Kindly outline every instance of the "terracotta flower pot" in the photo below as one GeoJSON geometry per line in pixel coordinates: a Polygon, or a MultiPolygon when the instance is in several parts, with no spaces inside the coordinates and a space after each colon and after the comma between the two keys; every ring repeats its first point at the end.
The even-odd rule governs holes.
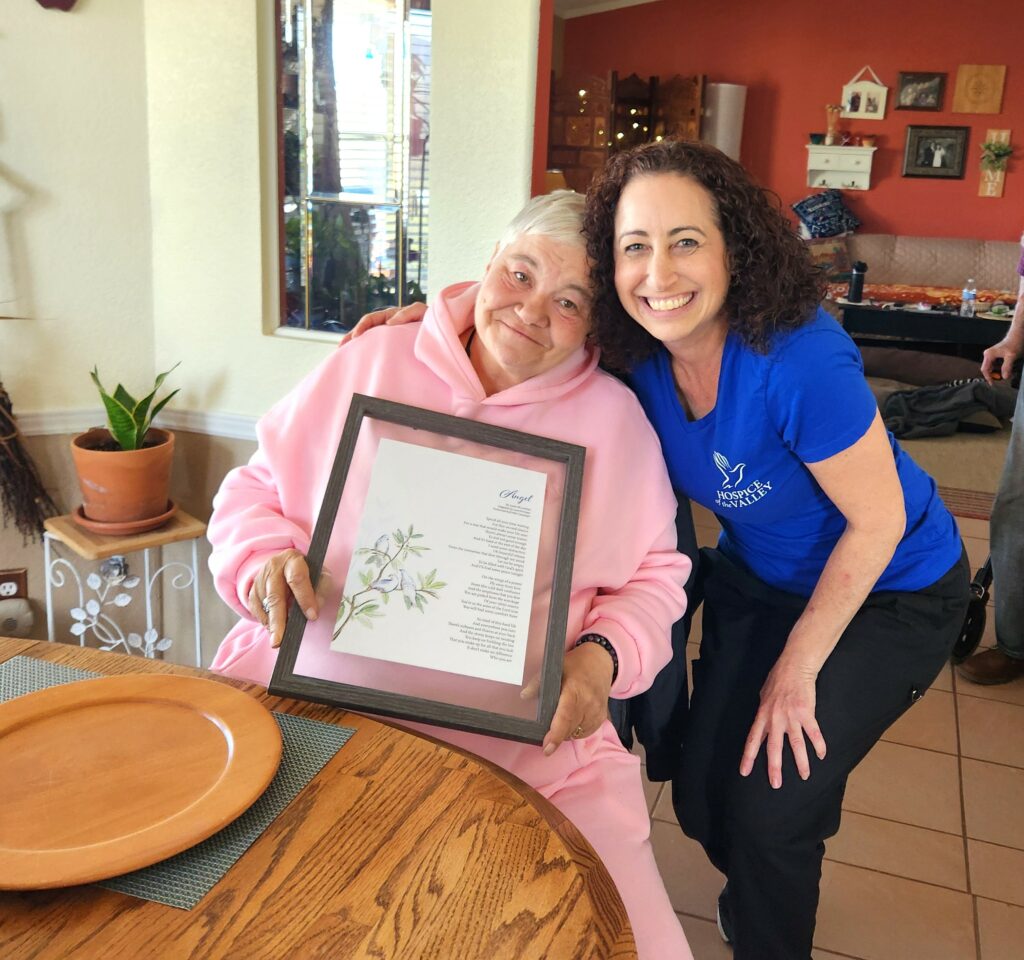
{"type": "Polygon", "coordinates": [[[83,511],[87,519],[104,523],[121,523],[147,520],[165,514],[168,508],[171,469],[174,446],[173,432],[151,427],[146,436],[147,441],[160,441],[154,445],[131,451],[109,448],[114,441],[106,428],[94,428],[72,438],[71,451],[83,498],[83,511]]]}

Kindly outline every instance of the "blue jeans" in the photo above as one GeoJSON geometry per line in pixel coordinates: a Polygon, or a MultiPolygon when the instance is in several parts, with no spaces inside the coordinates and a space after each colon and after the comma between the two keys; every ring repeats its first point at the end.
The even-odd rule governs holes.
{"type": "Polygon", "coordinates": [[[1024,660],[1024,591],[1020,588],[1024,580],[1024,388],[1018,392],[1011,435],[999,488],[993,508],[990,523],[990,539],[993,580],[995,587],[995,624],[998,648],[1008,656],[1024,660]]]}

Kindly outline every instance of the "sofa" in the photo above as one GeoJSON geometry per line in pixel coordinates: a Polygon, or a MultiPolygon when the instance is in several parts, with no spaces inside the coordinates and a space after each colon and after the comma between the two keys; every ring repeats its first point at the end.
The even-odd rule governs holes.
{"type": "Polygon", "coordinates": [[[850,262],[860,260],[867,264],[866,282],[882,284],[904,284],[961,289],[966,279],[975,278],[979,290],[999,291],[1015,297],[1017,285],[1016,270],[1022,248],[1017,241],[998,241],[961,238],[939,238],[917,237],[888,234],[852,234],[845,239],[850,262]]]}
{"type": "MultiPolygon", "coordinates": [[[[842,241],[834,264],[859,260],[867,264],[865,296],[885,300],[923,301],[947,306],[959,304],[962,285],[969,276],[977,282],[980,308],[996,298],[1012,305],[1017,293],[1017,268],[1022,246],[1014,241],[993,241],[953,238],[930,238],[885,234],[852,234],[842,238],[831,238],[833,242],[842,241]]],[[[977,359],[878,345],[860,346],[867,378],[884,415],[893,413],[889,397],[917,389],[977,378],[980,373],[977,359]]],[[[1009,387],[1003,387],[987,408],[955,418],[946,431],[998,431],[1013,407],[1009,387]]],[[[842,319],[842,304],[834,301],[847,293],[847,283],[834,274],[825,308],[842,319]]],[[[887,416],[887,423],[897,436],[916,436],[896,429],[887,416]]],[[[821,247],[826,241],[808,241],[821,247]]]]}

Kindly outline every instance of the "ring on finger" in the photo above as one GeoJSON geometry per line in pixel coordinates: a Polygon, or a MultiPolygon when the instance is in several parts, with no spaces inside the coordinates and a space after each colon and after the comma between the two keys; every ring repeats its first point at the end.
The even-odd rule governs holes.
{"type": "Polygon", "coordinates": [[[583,735],[583,725],[577,725],[577,727],[572,731],[571,736],[572,739],[580,739],[583,735]]]}
{"type": "Polygon", "coordinates": [[[264,612],[269,615],[271,608],[275,599],[269,595],[263,598],[261,602],[261,606],[264,612]]]}

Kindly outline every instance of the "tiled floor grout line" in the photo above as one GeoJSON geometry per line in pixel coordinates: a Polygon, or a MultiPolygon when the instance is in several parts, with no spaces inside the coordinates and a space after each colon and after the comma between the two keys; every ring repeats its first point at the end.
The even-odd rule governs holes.
{"type": "MultiPolygon", "coordinates": [[[[885,817],[849,808],[843,807],[842,814],[850,813],[887,823],[905,826],[938,834],[943,836],[956,837],[962,835],[951,831],[942,830],[913,823],[909,821],[898,820],[890,817],[885,817]]],[[[662,823],[667,823],[674,826],[678,826],[676,818],[668,819],[651,814],[651,820],[662,823]]],[[[1007,849],[1016,850],[1021,849],[1003,844],[993,844],[1007,849]]],[[[979,841],[989,843],[991,841],[979,841]]]]}
{"type": "Polygon", "coordinates": [[[971,895],[971,899],[972,913],[974,926],[976,955],[979,960],[983,960],[980,936],[980,929],[978,905],[979,898],[975,895],[971,895]]]}
{"type": "MultiPolygon", "coordinates": [[[[905,742],[898,740],[887,739],[883,737],[878,742],[901,746],[947,757],[957,756],[960,754],[952,752],[905,742]]],[[[1014,766],[1011,764],[1000,764],[1006,766],[1014,766]]],[[[980,759],[971,757],[970,759],[980,759]]],[[[986,763],[991,761],[982,761],[986,763]]],[[[1022,769],[1018,766],[1017,769],[1022,769]]]]}
{"type": "Polygon", "coordinates": [[[870,867],[831,857],[826,853],[824,859],[829,862],[841,864],[871,873],[875,873],[892,878],[965,895],[972,896],[971,892],[961,888],[948,886],[944,884],[892,872],[874,867],[870,867]]]}
{"type": "Polygon", "coordinates": [[[988,764],[1007,769],[1020,771],[1024,771],[1024,766],[978,757],[967,755],[962,755],[962,758],[971,760],[975,762],[988,764]]]}
{"type": "Polygon", "coordinates": [[[981,700],[985,702],[991,702],[1018,707],[1024,710],[1024,704],[1009,700],[1002,700],[995,697],[981,696],[975,693],[965,691],[957,694],[958,696],[967,697],[973,700],[981,700]]]}
{"type": "Polygon", "coordinates": [[[974,837],[968,835],[967,840],[995,847],[1004,850],[1013,851],[1019,853],[1024,853],[1024,848],[1018,847],[1004,843],[1000,843],[995,841],[974,837]]]}
{"type": "MultiPolygon", "coordinates": [[[[678,916],[713,924],[717,923],[715,919],[685,911],[676,910],[675,912],[678,916]]],[[[824,950],[833,956],[841,958],[843,960],[864,960],[864,958],[855,955],[829,950],[819,945],[815,945],[814,949],[824,950]]]]}
{"type": "MultiPolygon", "coordinates": [[[[1008,844],[969,836],[965,831],[959,834],[954,832],[942,830],[913,823],[908,821],[898,820],[844,807],[842,812],[845,814],[849,813],[886,823],[904,826],[948,837],[963,837],[967,840],[971,840],[1001,849],[1016,852],[1024,852],[1024,848],[1018,847],[1008,844]]],[[[652,823],[662,823],[678,828],[678,823],[675,818],[669,819],[655,815],[651,813],[649,817],[652,823]]],[[[847,861],[834,860],[840,862],[847,863],[847,861]]],[[[940,884],[931,884],[937,886],[944,886],[940,884]]],[[[960,888],[947,887],[955,890],[960,888]]],[[[897,873],[892,876],[902,876],[897,873]]],[[[914,879],[905,876],[904,879],[914,879]]]]}
{"type": "Polygon", "coordinates": [[[957,749],[957,769],[961,812],[963,851],[967,892],[971,899],[971,904],[976,956],[979,960],[983,960],[977,899],[973,892],[968,832],[966,821],[966,804],[964,792],[962,744],[959,716],[959,703],[958,698],[959,678],[954,668],[952,675],[954,721],[957,749]]]}

